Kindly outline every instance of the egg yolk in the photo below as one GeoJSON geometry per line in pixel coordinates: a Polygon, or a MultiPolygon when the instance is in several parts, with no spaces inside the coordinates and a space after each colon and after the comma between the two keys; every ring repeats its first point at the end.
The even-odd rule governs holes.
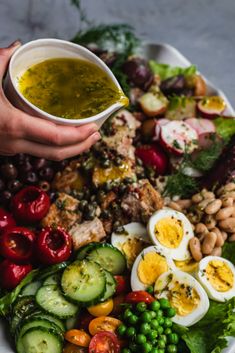
{"type": "Polygon", "coordinates": [[[176,260],[174,261],[176,266],[182,271],[184,272],[191,273],[197,270],[198,266],[198,262],[197,262],[192,259],[188,259],[190,260],[180,261],[176,261],[176,260]]]}
{"type": "Polygon", "coordinates": [[[181,242],[183,237],[184,232],[182,222],[179,220],[172,217],[168,217],[160,220],[156,223],[155,228],[155,235],[159,242],[164,246],[168,248],[177,248],[181,242]]]}
{"type": "Polygon", "coordinates": [[[140,262],[138,268],[138,274],[139,280],[143,283],[147,285],[152,285],[162,273],[164,273],[168,271],[168,266],[167,262],[165,258],[159,254],[155,252],[150,252],[144,255],[143,254],[143,258],[140,262]]]}
{"type": "Polygon", "coordinates": [[[172,307],[176,308],[176,313],[181,316],[186,316],[188,315],[196,309],[200,301],[200,298],[198,293],[195,289],[188,285],[178,282],[180,281],[175,281],[173,285],[169,291],[168,298],[170,302],[172,307]]]}
{"type": "Polygon", "coordinates": [[[147,243],[142,240],[138,238],[128,238],[128,239],[122,246],[122,250],[124,253],[127,259],[129,265],[133,264],[136,258],[142,250],[146,247],[147,243]]]}
{"type": "Polygon", "coordinates": [[[232,271],[229,266],[225,262],[218,260],[213,260],[208,263],[208,264],[206,268],[206,275],[208,280],[215,290],[219,292],[225,292],[229,290],[233,287],[234,280],[234,276],[232,271]]]}

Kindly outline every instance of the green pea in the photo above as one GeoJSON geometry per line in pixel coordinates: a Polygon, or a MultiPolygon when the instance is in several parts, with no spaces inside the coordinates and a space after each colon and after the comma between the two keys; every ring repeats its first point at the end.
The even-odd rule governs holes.
{"type": "Polygon", "coordinates": [[[156,312],[151,310],[150,312],[149,310],[150,316],[151,314],[152,319],[156,317],[156,312]]]}
{"type": "Polygon", "coordinates": [[[159,351],[155,346],[153,349],[152,347],[151,353],[159,353],[159,351]]]}
{"type": "Polygon", "coordinates": [[[135,335],[136,331],[134,327],[128,327],[126,331],[126,336],[129,337],[133,337],[135,335]]]}
{"type": "Polygon", "coordinates": [[[170,345],[168,345],[167,348],[167,353],[177,353],[177,346],[176,346],[172,344],[170,345]]]}
{"type": "Polygon", "coordinates": [[[160,336],[164,331],[164,330],[162,326],[159,326],[157,329],[157,330],[160,336]]]}
{"type": "Polygon", "coordinates": [[[142,344],[146,342],[147,340],[145,335],[143,334],[137,334],[136,339],[136,343],[138,344],[142,344]]]}
{"type": "Polygon", "coordinates": [[[149,311],[147,311],[143,312],[140,316],[140,320],[143,322],[150,322],[152,318],[152,317],[149,311]]]}
{"type": "Polygon", "coordinates": [[[161,339],[165,341],[166,344],[167,340],[167,336],[164,334],[163,334],[159,336],[159,339],[161,339]]]}
{"type": "Polygon", "coordinates": [[[178,344],[179,340],[179,338],[177,334],[176,333],[172,333],[168,335],[168,339],[169,343],[174,344],[178,344]]]}
{"type": "Polygon", "coordinates": [[[127,329],[125,325],[123,324],[122,324],[118,327],[117,331],[120,336],[124,336],[126,332],[126,328],[127,329]]]}
{"type": "Polygon", "coordinates": [[[165,353],[165,349],[160,349],[159,348],[158,353],[165,353]]]}
{"type": "Polygon", "coordinates": [[[129,324],[134,325],[138,322],[138,317],[135,315],[131,315],[128,319],[129,324]]]}
{"type": "Polygon", "coordinates": [[[176,312],[176,310],[175,309],[170,307],[171,308],[167,308],[166,311],[166,316],[170,318],[174,316],[175,316],[176,312]]]}
{"type": "Polygon", "coordinates": [[[147,336],[148,338],[151,342],[155,340],[158,335],[158,332],[155,330],[153,330],[149,332],[147,336]]]}
{"type": "Polygon", "coordinates": [[[147,342],[142,345],[143,351],[143,353],[147,353],[151,352],[152,348],[152,345],[148,342],[147,342]]]}
{"type": "Polygon", "coordinates": [[[154,330],[155,329],[159,327],[159,323],[158,320],[154,319],[151,321],[151,326],[154,330]]]}
{"type": "Polygon", "coordinates": [[[161,309],[156,312],[156,317],[158,318],[163,317],[163,311],[161,309]]]}
{"type": "Polygon", "coordinates": [[[165,330],[165,334],[168,335],[172,333],[172,332],[171,328],[166,328],[165,330]]]}
{"type": "Polygon", "coordinates": [[[136,306],[136,310],[139,312],[144,312],[147,308],[147,304],[143,302],[139,302],[136,306]]]}
{"type": "Polygon", "coordinates": [[[147,323],[142,323],[140,327],[140,333],[141,333],[145,335],[149,333],[151,329],[150,325],[147,323]]]}
{"type": "Polygon", "coordinates": [[[137,352],[138,351],[138,347],[136,343],[135,342],[131,342],[130,344],[129,342],[129,347],[132,353],[133,352],[137,352]]]}
{"type": "Polygon", "coordinates": [[[131,353],[131,350],[127,348],[123,348],[121,351],[121,353],[131,353]]]}
{"type": "Polygon", "coordinates": [[[162,349],[165,348],[166,344],[166,343],[163,339],[159,339],[158,342],[158,347],[162,349]]]}
{"type": "Polygon", "coordinates": [[[161,309],[166,309],[171,307],[170,304],[170,302],[165,298],[160,298],[159,301],[161,309]]]}
{"type": "Polygon", "coordinates": [[[165,321],[166,320],[162,317],[158,318],[158,321],[159,325],[163,325],[165,321]]]}
{"type": "Polygon", "coordinates": [[[166,318],[164,320],[163,326],[166,328],[172,327],[173,324],[171,320],[172,319],[166,318]]]}
{"type": "Polygon", "coordinates": [[[149,286],[146,288],[146,292],[150,293],[148,294],[153,294],[154,293],[154,289],[153,286],[149,285],[151,286],[149,286]]]}
{"type": "Polygon", "coordinates": [[[150,307],[150,309],[156,312],[160,309],[160,303],[157,301],[155,301],[151,303],[149,307],[150,307]]]}
{"type": "Polygon", "coordinates": [[[132,311],[131,311],[128,307],[125,311],[123,316],[124,320],[128,320],[129,317],[133,315],[132,311]]]}

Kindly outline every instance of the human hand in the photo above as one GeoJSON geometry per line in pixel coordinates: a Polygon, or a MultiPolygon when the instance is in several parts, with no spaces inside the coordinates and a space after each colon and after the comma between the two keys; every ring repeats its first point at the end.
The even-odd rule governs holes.
{"type": "Polygon", "coordinates": [[[0,154],[5,155],[13,155],[19,153],[25,153],[40,157],[58,161],[77,155],[87,150],[96,142],[100,139],[97,126],[93,123],[77,127],[73,127],[58,125],[43,119],[29,115],[13,106],[7,99],[4,93],[2,86],[3,77],[6,71],[9,60],[13,53],[21,44],[18,40],[7,48],[0,49],[0,154]]]}

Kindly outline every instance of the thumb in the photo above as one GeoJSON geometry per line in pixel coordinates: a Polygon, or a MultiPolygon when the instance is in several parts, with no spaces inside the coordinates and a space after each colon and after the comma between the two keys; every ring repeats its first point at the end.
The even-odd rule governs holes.
{"type": "Polygon", "coordinates": [[[6,48],[0,48],[0,84],[2,80],[5,72],[7,70],[7,66],[10,59],[14,52],[21,44],[22,43],[18,40],[14,42],[8,47],[6,48]]]}

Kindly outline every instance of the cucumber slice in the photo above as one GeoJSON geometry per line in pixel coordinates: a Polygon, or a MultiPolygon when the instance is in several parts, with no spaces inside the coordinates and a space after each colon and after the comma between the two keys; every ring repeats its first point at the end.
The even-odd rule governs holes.
{"type": "Polygon", "coordinates": [[[62,353],[62,340],[60,336],[54,330],[43,327],[32,327],[26,331],[23,336],[18,338],[16,347],[18,353],[62,353]]]}
{"type": "Polygon", "coordinates": [[[25,317],[25,320],[32,319],[30,320],[44,319],[51,322],[51,323],[56,325],[62,330],[60,331],[65,331],[65,326],[63,321],[56,317],[52,315],[41,311],[37,311],[37,312],[31,314],[25,317]]]}
{"type": "Polygon", "coordinates": [[[36,308],[35,297],[33,296],[26,296],[19,298],[15,303],[13,309],[11,318],[10,329],[11,334],[14,335],[17,327],[24,318],[27,315],[31,312],[33,312],[36,308]]]}
{"type": "Polygon", "coordinates": [[[36,295],[36,301],[39,306],[47,312],[52,314],[62,319],[65,319],[69,317],[75,316],[78,311],[78,306],[66,300],[66,299],[61,292],[59,288],[55,285],[46,285],[48,286],[44,286],[39,289],[36,295]]]}
{"type": "Polygon", "coordinates": [[[112,244],[102,243],[104,244],[99,244],[93,249],[89,252],[87,256],[87,260],[93,261],[97,263],[106,270],[110,272],[114,275],[122,274],[125,271],[126,267],[126,260],[123,254],[116,248],[111,245],[112,244]]]}
{"type": "Polygon", "coordinates": [[[76,256],[76,259],[79,260],[83,260],[92,249],[100,243],[94,242],[92,242],[88,244],[83,246],[82,247],[78,249],[76,256]]]}
{"type": "Polygon", "coordinates": [[[106,289],[104,294],[101,300],[101,301],[105,301],[114,295],[114,294],[116,290],[116,281],[112,274],[109,272],[105,270],[103,270],[106,278],[106,289]]]}
{"type": "Polygon", "coordinates": [[[20,294],[21,294],[21,296],[35,295],[37,291],[40,287],[41,286],[41,282],[39,281],[34,281],[30,283],[24,287],[23,288],[20,294]]]}
{"type": "Polygon", "coordinates": [[[104,295],[106,284],[106,280],[103,269],[98,264],[85,260],[76,261],[69,265],[64,271],[61,278],[61,285],[64,295],[74,301],[83,303],[87,305],[91,305],[97,302],[104,295]]]}
{"type": "Polygon", "coordinates": [[[60,278],[60,274],[58,273],[51,275],[46,278],[43,283],[43,286],[48,285],[58,285],[60,278]]]}

